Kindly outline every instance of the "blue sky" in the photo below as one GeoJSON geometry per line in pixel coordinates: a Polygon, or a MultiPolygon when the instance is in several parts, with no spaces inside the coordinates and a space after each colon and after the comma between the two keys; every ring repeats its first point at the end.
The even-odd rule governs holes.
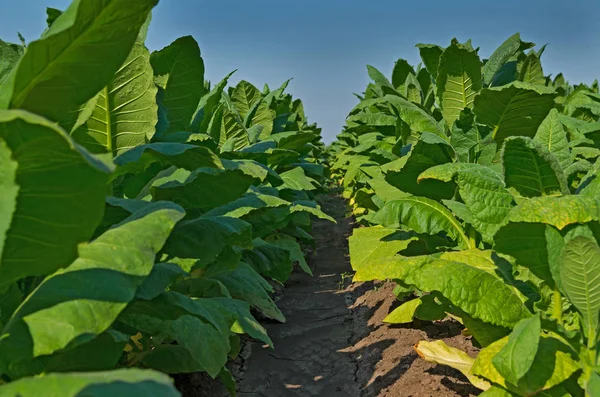
{"type": "MultiPolygon", "coordinates": [[[[365,64],[372,64],[389,75],[396,59],[402,57],[415,64],[419,62],[418,52],[414,45],[419,42],[447,45],[453,36],[462,41],[472,37],[474,46],[481,47],[480,56],[486,57],[509,36],[518,31],[524,40],[549,45],[542,59],[546,74],[563,72],[571,82],[591,82],[600,75],[600,0],[504,0],[500,2],[484,0],[373,0],[369,1],[343,0],[230,0],[211,1],[187,0],[162,0],[155,10],[147,44],[150,49],[160,49],[181,35],[193,35],[200,43],[207,70],[207,79],[215,82],[234,69],[239,69],[231,83],[245,78],[260,87],[266,82],[275,87],[293,76],[289,91],[303,100],[309,119],[320,124],[326,141],[331,141],[340,130],[349,111],[357,102],[352,92],[362,92],[368,81],[365,64]]],[[[70,3],[66,0],[2,0],[2,13],[0,17],[0,39],[16,41],[16,32],[20,31],[28,41],[35,40],[45,28],[45,6],[64,8],[70,3]]]]}

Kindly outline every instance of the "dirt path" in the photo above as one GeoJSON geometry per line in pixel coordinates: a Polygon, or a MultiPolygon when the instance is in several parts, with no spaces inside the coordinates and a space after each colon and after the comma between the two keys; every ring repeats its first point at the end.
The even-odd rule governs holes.
{"type": "MultiPolygon", "coordinates": [[[[315,221],[313,233],[317,243],[317,252],[308,259],[315,276],[295,272],[276,302],[288,320],[285,324],[271,323],[264,324],[275,345],[273,350],[255,342],[245,344],[242,354],[230,366],[237,381],[238,397],[429,397],[470,397],[479,393],[459,372],[431,364],[419,359],[413,348],[418,341],[442,339],[449,345],[466,351],[472,355],[476,353],[470,340],[461,334],[461,325],[455,322],[446,321],[435,324],[416,321],[405,326],[392,326],[381,323],[385,316],[399,304],[392,293],[393,283],[367,284],[352,284],[347,242],[353,226],[351,219],[345,217],[347,207],[342,198],[335,196],[324,196],[319,199],[324,210],[338,220],[336,225],[323,221],[315,221]]],[[[228,397],[223,388],[204,374],[189,374],[175,378],[184,397],[228,397]]]]}
{"type": "Polygon", "coordinates": [[[356,380],[357,364],[351,352],[341,352],[350,345],[353,336],[352,301],[352,294],[345,290],[343,277],[351,270],[347,261],[347,237],[352,227],[348,219],[344,218],[345,206],[339,199],[327,197],[323,201],[324,210],[338,220],[337,224],[319,221],[315,223],[314,234],[317,240],[317,253],[308,259],[315,276],[295,273],[286,285],[286,289],[277,303],[288,320],[285,324],[267,324],[266,328],[275,345],[274,351],[253,343],[250,357],[245,364],[247,370],[238,384],[239,395],[246,397],[329,396],[360,397],[360,386],[356,380]]]}

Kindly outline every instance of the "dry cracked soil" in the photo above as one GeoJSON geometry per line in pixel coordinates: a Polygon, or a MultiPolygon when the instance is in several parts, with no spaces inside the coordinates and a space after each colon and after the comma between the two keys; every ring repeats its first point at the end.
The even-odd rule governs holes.
{"type": "MultiPolygon", "coordinates": [[[[348,258],[348,238],[354,226],[352,218],[346,216],[347,206],[341,197],[330,195],[319,197],[323,209],[337,219],[337,224],[319,220],[314,223],[314,234],[318,249],[308,257],[314,276],[295,272],[277,298],[277,303],[287,319],[286,323],[264,322],[275,346],[275,350],[252,341],[245,341],[240,357],[229,365],[237,381],[237,395],[241,397],[377,397],[476,396],[480,391],[470,385],[464,376],[457,371],[426,362],[418,357],[413,347],[420,340],[444,340],[448,345],[462,349],[475,356],[476,351],[469,339],[461,334],[462,328],[458,323],[448,320],[434,324],[416,321],[405,326],[391,326],[382,323],[383,318],[400,303],[392,293],[394,283],[351,283],[351,269],[348,258]]],[[[229,396],[220,384],[201,374],[175,376],[176,384],[185,397],[214,397],[229,396]]]]}

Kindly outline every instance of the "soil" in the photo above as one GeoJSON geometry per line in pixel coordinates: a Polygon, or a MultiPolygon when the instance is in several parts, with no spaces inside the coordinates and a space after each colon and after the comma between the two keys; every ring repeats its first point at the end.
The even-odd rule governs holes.
{"type": "MultiPolygon", "coordinates": [[[[470,339],[461,334],[462,326],[451,320],[434,323],[416,321],[405,326],[391,326],[382,323],[383,318],[400,303],[392,293],[394,283],[351,283],[351,269],[348,258],[348,238],[354,226],[351,218],[346,216],[347,206],[341,197],[331,195],[319,197],[323,209],[337,220],[337,224],[319,220],[315,222],[313,234],[317,243],[317,251],[309,256],[309,263],[314,273],[313,277],[299,272],[293,274],[282,293],[276,297],[278,305],[287,319],[287,323],[264,323],[275,345],[274,350],[252,341],[246,341],[239,357],[229,366],[237,380],[238,396],[245,397],[379,397],[474,396],[480,393],[458,371],[426,362],[418,357],[412,346],[421,340],[441,340],[474,356],[477,352],[470,339]]],[[[215,397],[228,396],[219,383],[201,374],[175,376],[176,384],[185,397],[215,397]]]]}

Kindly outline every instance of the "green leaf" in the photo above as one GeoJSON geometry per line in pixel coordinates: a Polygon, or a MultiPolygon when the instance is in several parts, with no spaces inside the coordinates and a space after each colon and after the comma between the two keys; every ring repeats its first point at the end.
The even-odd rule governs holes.
{"type": "Polygon", "coordinates": [[[188,209],[197,208],[206,211],[228,203],[242,196],[254,182],[254,178],[237,169],[227,170],[221,170],[213,168],[200,168],[192,172],[181,169],[176,170],[171,176],[154,181],[151,190],[154,199],[172,201],[188,209]]]}
{"type": "Polygon", "coordinates": [[[385,227],[396,227],[405,226],[418,233],[437,234],[444,231],[450,238],[458,241],[464,245],[469,247],[469,240],[459,222],[447,208],[435,201],[424,197],[418,197],[414,196],[391,201],[387,203],[380,209],[372,220],[373,223],[381,225],[385,227]]]}
{"type": "Polygon", "coordinates": [[[367,65],[368,72],[369,76],[377,85],[382,86],[393,88],[394,88],[392,84],[389,81],[379,70],[374,67],[370,65],[367,65]]]}
{"type": "Polygon", "coordinates": [[[238,115],[227,109],[225,109],[223,115],[223,119],[219,136],[219,144],[222,152],[240,150],[249,146],[250,145],[248,132],[238,119],[238,115]]]}
{"type": "Polygon", "coordinates": [[[569,147],[566,130],[560,120],[558,110],[552,109],[544,120],[540,125],[534,138],[534,141],[538,142],[557,158],[563,170],[570,166],[573,162],[569,147]]]}
{"type": "Polygon", "coordinates": [[[251,118],[246,123],[247,126],[261,126],[263,127],[259,135],[259,139],[265,139],[271,136],[273,129],[273,124],[276,117],[276,111],[270,108],[266,101],[262,100],[256,104],[254,108],[249,114],[248,112],[247,118],[251,118]]]}
{"type": "Polygon", "coordinates": [[[407,248],[410,242],[417,240],[417,237],[405,232],[399,232],[395,229],[386,228],[379,226],[359,228],[354,229],[353,234],[348,238],[350,255],[350,260],[352,267],[355,271],[359,271],[365,266],[378,259],[387,258],[395,255],[407,248]]]}
{"type": "Polygon", "coordinates": [[[129,341],[129,336],[119,332],[110,329],[90,341],[79,345],[73,348],[50,355],[37,357],[34,362],[19,362],[12,366],[11,371],[11,375],[13,379],[36,375],[41,373],[62,372],[78,372],[101,371],[113,370],[117,365],[123,354],[123,351],[129,341]],[[94,360],[89,359],[94,356],[94,360]]]}
{"type": "Polygon", "coordinates": [[[149,368],[168,373],[179,373],[205,371],[212,377],[216,377],[227,362],[227,357],[230,347],[228,334],[223,335],[212,325],[192,315],[184,315],[174,320],[162,321],[158,318],[136,318],[137,323],[130,320],[131,324],[147,332],[141,321],[145,320],[156,324],[152,330],[158,334],[167,336],[176,341],[177,345],[166,344],[157,346],[143,357],[142,363],[149,368]]]}
{"type": "Polygon", "coordinates": [[[256,181],[264,182],[266,181],[276,188],[283,184],[283,180],[279,174],[269,167],[256,161],[250,160],[221,160],[226,170],[239,170],[246,175],[251,177],[256,181]]]}
{"type": "Polygon", "coordinates": [[[45,275],[67,265],[77,257],[77,244],[89,240],[102,217],[106,185],[110,168],[73,143],[63,130],[55,124],[26,111],[0,111],[0,156],[4,177],[0,188],[3,196],[0,221],[0,230],[2,257],[0,264],[0,290],[17,280],[29,275],[45,275]]]}
{"type": "Polygon", "coordinates": [[[545,78],[541,62],[540,57],[536,52],[532,50],[529,54],[525,56],[523,60],[520,64],[520,73],[519,80],[528,83],[535,85],[539,85],[546,86],[546,78],[545,78]]]}
{"type": "Polygon", "coordinates": [[[480,397],[511,397],[515,396],[514,394],[502,388],[496,386],[492,386],[492,387],[483,392],[483,393],[479,394],[480,397]]]}
{"type": "MultiPolygon", "coordinates": [[[[213,116],[217,111],[224,90],[227,85],[229,78],[233,75],[233,71],[217,84],[214,87],[210,92],[202,97],[194,114],[193,120],[189,129],[193,132],[208,132],[210,131],[209,127],[213,116]]],[[[217,117],[220,121],[221,116],[217,117]]],[[[211,136],[216,137],[212,133],[211,136]]],[[[218,139],[218,135],[216,135],[217,141],[218,139]]],[[[220,132],[220,125],[218,129],[220,132]]]]}
{"type": "Polygon", "coordinates": [[[384,318],[383,322],[391,324],[400,324],[411,323],[416,318],[425,321],[436,321],[441,320],[446,317],[445,307],[435,302],[434,296],[430,294],[406,302],[394,310],[384,318]]]}
{"type": "Polygon", "coordinates": [[[419,196],[425,196],[432,199],[450,199],[454,194],[455,189],[452,183],[434,180],[427,180],[420,182],[417,177],[430,168],[442,164],[451,163],[454,158],[454,152],[451,146],[447,142],[435,135],[428,133],[423,133],[420,140],[412,146],[408,154],[392,162],[386,164],[381,168],[386,174],[385,178],[388,183],[404,192],[419,196]]]}
{"type": "Polygon", "coordinates": [[[2,331],[0,343],[3,353],[0,359],[0,366],[5,372],[18,362],[31,360],[39,356],[48,355],[68,347],[72,347],[105,331],[134,297],[137,288],[151,272],[156,254],[162,247],[174,226],[184,215],[181,208],[171,203],[154,203],[135,213],[123,223],[105,233],[89,244],[80,246],[78,259],[65,269],[60,270],[45,279],[16,311],[2,331]]]}
{"type": "Polygon", "coordinates": [[[508,383],[496,369],[493,363],[493,357],[497,355],[508,342],[509,336],[499,340],[480,351],[472,368],[472,373],[519,395],[526,396],[535,395],[543,390],[547,390],[563,382],[580,369],[579,365],[572,357],[572,350],[554,337],[541,336],[536,354],[530,369],[517,385],[508,383]]]}
{"type": "Polygon", "coordinates": [[[494,77],[506,63],[520,51],[533,47],[533,43],[522,42],[519,33],[516,34],[507,39],[499,48],[495,50],[483,67],[483,79],[485,84],[487,85],[491,84],[494,77]]]}
{"type": "Polygon", "coordinates": [[[582,236],[578,236],[567,242],[563,250],[560,261],[560,278],[562,287],[570,301],[581,314],[584,322],[586,334],[591,340],[595,340],[597,334],[597,330],[600,311],[600,283],[597,282],[600,277],[600,248],[596,242],[587,238],[582,236]]]}
{"type": "Polygon", "coordinates": [[[483,236],[486,241],[491,241],[495,233],[502,224],[512,207],[513,197],[505,187],[501,177],[489,168],[478,164],[452,163],[447,163],[429,169],[419,176],[419,181],[426,178],[434,178],[444,181],[448,181],[455,177],[460,195],[466,205],[468,217],[462,210],[463,218],[474,226],[483,236]]]}
{"type": "Polygon", "coordinates": [[[317,190],[317,187],[313,184],[317,182],[312,179],[306,176],[303,169],[300,167],[296,167],[291,170],[281,173],[280,175],[284,182],[285,183],[278,188],[281,189],[288,189],[304,191],[310,191],[317,190]]]}
{"type": "Polygon", "coordinates": [[[429,44],[417,44],[416,47],[419,48],[420,55],[423,62],[428,71],[434,79],[437,79],[438,70],[438,66],[440,62],[440,58],[444,50],[443,48],[437,45],[429,44]]]}
{"type": "Polygon", "coordinates": [[[25,378],[0,387],[0,394],[7,397],[36,397],[42,395],[49,397],[79,397],[85,395],[100,397],[112,397],[118,395],[125,395],[133,397],[139,397],[153,395],[158,395],[166,397],[177,397],[181,395],[174,386],[172,378],[164,374],[150,370],[132,369],[121,369],[112,371],[84,373],[49,374],[39,377],[25,378]]]}
{"type": "Polygon", "coordinates": [[[265,280],[249,265],[242,262],[232,273],[221,275],[214,277],[226,286],[232,297],[248,302],[253,307],[269,318],[285,323],[285,318],[281,312],[277,307],[267,292],[273,292],[271,285],[265,280]]]}
{"type": "Polygon", "coordinates": [[[495,240],[494,249],[499,252],[509,255],[515,258],[518,264],[530,270],[536,276],[545,281],[552,286],[553,284],[552,274],[548,265],[549,261],[545,233],[547,226],[534,223],[509,223],[498,230],[494,238],[495,240]]]}
{"type": "Polygon", "coordinates": [[[253,241],[254,247],[250,250],[243,252],[243,260],[254,268],[258,272],[263,275],[273,278],[283,284],[289,277],[293,269],[292,259],[289,250],[280,247],[258,238],[253,241]]]}
{"type": "Polygon", "coordinates": [[[520,195],[525,197],[548,196],[564,194],[569,194],[569,190],[567,186],[567,181],[557,159],[540,144],[530,138],[522,137],[512,137],[505,140],[504,146],[502,152],[502,157],[504,169],[504,177],[507,187],[515,189],[520,195]]]}
{"type": "Polygon", "coordinates": [[[590,198],[583,196],[567,195],[569,196],[554,197],[546,196],[533,198],[522,201],[518,206],[513,208],[506,219],[511,222],[542,223],[554,226],[560,230],[571,224],[592,222],[600,219],[600,203],[594,198],[590,198]]]}
{"type": "Polygon", "coordinates": [[[217,155],[205,147],[181,143],[159,142],[139,146],[129,150],[116,157],[114,161],[117,166],[113,179],[119,175],[129,173],[142,173],[152,162],[158,162],[164,165],[171,165],[191,171],[204,167],[217,168],[223,168],[222,162],[217,155]]]}
{"type": "Polygon", "coordinates": [[[364,281],[394,279],[400,279],[406,284],[413,285],[422,291],[429,292],[438,291],[453,304],[474,318],[499,326],[511,328],[521,319],[530,317],[530,313],[521,300],[511,287],[499,281],[498,277],[485,270],[460,262],[452,260],[446,260],[428,256],[421,256],[405,258],[397,256],[385,259],[380,259],[371,263],[355,275],[355,281],[364,281]]]}
{"type": "Polygon", "coordinates": [[[143,144],[150,140],[155,132],[155,126],[158,121],[158,107],[156,101],[157,89],[153,80],[153,73],[149,58],[149,52],[139,40],[134,45],[129,55],[119,70],[117,70],[111,82],[98,93],[86,106],[91,115],[84,125],[75,125],[72,135],[77,142],[93,153],[103,153],[107,152],[116,155],[143,144]]]}
{"type": "Polygon", "coordinates": [[[474,111],[478,122],[494,128],[492,135],[499,144],[508,136],[521,136],[534,137],[540,125],[554,105],[555,94],[553,89],[546,87],[542,87],[516,81],[506,86],[483,89],[475,100],[474,111]]]}
{"type": "Polygon", "coordinates": [[[460,44],[453,40],[452,44],[444,50],[440,58],[436,86],[437,84],[437,96],[445,120],[448,126],[451,126],[459,117],[463,109],[473,107],[475,96],[482,88],[481,77],[481,62],[476,52],[460,44]]]}
{"type": "Polygon", "coordinates": [[[232,92],[231,99],[238,112],[243,120],[248,115],[256,103],[262,99],[262,95],[260,91],[252,84],[244,80],[241,80],[232,92]]]}
{"type": "Polygon", "coordinates": [[[541,327],[541,320],[539,314],[530,318],[522,320],[517,324],[511,334],[509,335],[507,344],[493,357],[492,362],[494,366],[503,377],[509,382],[516,385],[527,373],[531,369],[539,347],[541,327]]]}
{"type": "Polygon", "coordinates": [[[20,51],[12,45],[1,40],[0,41],[0,85],[9,74],[18,62],[22,55],[22,51],[20,51]]]}
{"type": "Polygon", "coordinates": [[[393,107],[395,115],[407,124],[413,132],[417,133],[422,132],[429,132],[439,136],[443,139],[446,137],[444,129],[438,123],[435,118],[420,106],[396,95],[387,95],[381,98],[371,99],[363,101],[352,110],[350,114],[353,115],[364,109],[381,104],[390,105],[393,107]]]}
{"type": "Polygon", "coordinates": [[[460,161],[466,163],[474,163],[477,159],[477,154],[482,148],[483,144],[479,126],[475,123],[473,111],[467,108],[460,113],[459,117],[455,122],[451,129],[451,144],[454,148],[460,161]]]}
{"type": "Polygon", "coordinates": [[[187,220],[180,223],[175,227],[164,248],[165,253],[175,257],[184,258],[191,258],[199,260],[200,266],[206,266],[215,260],[220,253],[227,247],[243,249],[251,249],[253,246],[251,225],[242,220],[234,218],[222,216],[217,216],[213,217],[204,217],[193,220],[187,220]]]}
{"type": "Polygon", "coordinates": [[[90,99],[105,87],[128,56],[149,13],[158,0],[143,0],[132,3],[126,0],[85,1],[75,0],[55,22],[42,38],[29,44],[26,52],[0,88],[0,108],[20,108],[42,115],[54,121],[61,121],[71,112],[90,99]]]}
{"type": "Polygon", "coordinates": [[[298,263],[298,264],[307,274],[312,275],[312,271],[309,266],[304,257],[304,254],[300,245],[295,239],[286,237],[284,238],[280,238],[276,240],[268,240],[269,244],[273,245],[286,250],[289,252],[291,260],[298,263]]]}
{"type": "Polygon", "coordinates": [[[183,130],[188,130],[195,111],[204,92],[204,65],[198,44],[192,36],[185,36],[176,40],[168,46],[159,51],[152,53],[150,59],[154,72],[156,84],[164,89],[162,103],[166,108],[170,124],[168,132],[173,132],[183,130]]]}
{"type": "Polygon", "coordinates": [[[392,74],[392,84],[396,89],[400,89],[405,83],[409,75],[416,75],[416,74],[413,68],[406,60],[402,59],[398,59],[395,64],[392,74]]]}
{"type": "Polygon", "coordinates": [[[151,272],[141,285],[137,288],[136,295],[137,299],[151,300],[167,290],[166,289],[178,279],[188,274],[177,265],[170,263],[156,263],[151,272]]]}

